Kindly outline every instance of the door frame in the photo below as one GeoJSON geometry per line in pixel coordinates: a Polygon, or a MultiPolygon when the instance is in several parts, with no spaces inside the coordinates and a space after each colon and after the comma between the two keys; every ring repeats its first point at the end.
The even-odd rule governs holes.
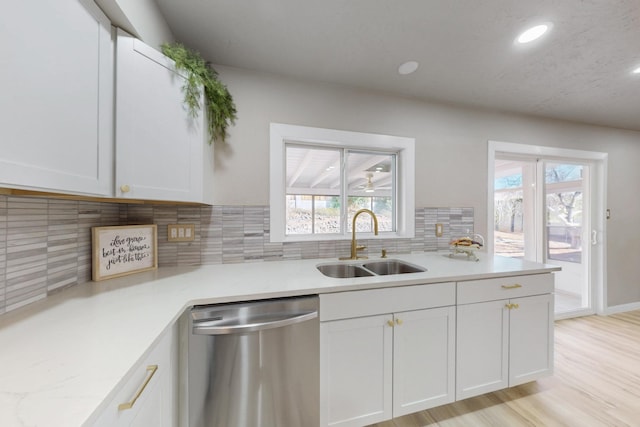
{"type": "Polygon", "coordinates": [[[600,315],[605,314],[607,303],[607,254],[606,250],[607,240],[605,211],[607,203],[607,173],[608,153],[532,145],[488,140],[488,149],[487,235],[485,241],[487,252],[492,255],[494,248],[494,192],[495,156],[497,152],[519,155],[538,156],[547,158],[580,160],[590,164],[591,168],[590,181],[590,187],[593,195],[591,203],[591,228],[596,231],[598,236],[597,244],[590,247],[589,276],[593,310],[600,315]]]}

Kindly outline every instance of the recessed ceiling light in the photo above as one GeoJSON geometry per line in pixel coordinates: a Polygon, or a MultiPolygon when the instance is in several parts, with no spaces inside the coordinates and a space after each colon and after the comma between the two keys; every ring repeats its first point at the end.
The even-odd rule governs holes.
{"type": "Polygon", "coordinates": [[[640,74],[640,67],[637,68],[632,71],[633,74],[640,74]]]}
{"type": "Polygon", "coordinates": [[[550,24],[540,24],[535,26],[528,29],[519,35],[516,41],[521,44],[529,43],[538,39],[544,35],[550,28],[550,24]]]}
{"type": "Polygon", "coordinates": [[[398,73],[402,75],[406,75],[410,74],[414,72],[418,69],[419,65],[419,63],[415,61],[407,61],[399,66],[398,71],[398,73]]]}

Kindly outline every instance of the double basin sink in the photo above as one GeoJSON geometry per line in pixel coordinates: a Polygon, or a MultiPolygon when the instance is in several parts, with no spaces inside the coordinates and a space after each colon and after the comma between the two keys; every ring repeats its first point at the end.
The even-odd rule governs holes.
{"type": "Polygon", "coordinates": [[[318,270],[326,276],[334,278],[347,278],[364,277],[382,275],[389,275],[413,273],[428,271],[424,268],[398,260],[376,260],[374,261],[366,261],[358,263],[339,263],[321,264],[317,266],[318,270]]]}

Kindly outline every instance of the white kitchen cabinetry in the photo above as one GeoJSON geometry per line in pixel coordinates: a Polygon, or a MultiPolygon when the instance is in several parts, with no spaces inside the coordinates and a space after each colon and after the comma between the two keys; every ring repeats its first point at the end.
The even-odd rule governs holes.
{"type": "Polygon", "coordinates": [[[192,117],[184,105],[182,87],[186,77],[175,70],[173,61],[154,49],[119,29],[117,38],[116,77],[116,166],[115,197],[122,198],[207,203],[212,203],[213,161],[213,149],[209,144],[205,124],[206,110],[199,111],[198,117],[192,117]]]}
{"type": "Polygon", "coordinates": [[[76,0],[70,1],[45,0],[37,2],[37,7],[31,2],[12,2],[10,10],[0,15],[0,34],[4,40],[0,62],[0,79],[3,83],[0,106],[0,186],[5,187],[31,190],[107,196],[112,195],[113,177],[113,66],[112,36],[110,22],[91,0],[76,0]]]}
{"type": "Polygon", "coordinates": [[[553,276],[549,274],[458,282],[457,287],[458,305],[457,309],[456,400],[462,399],[528,382],[551,374],[553,370],[553,276]]]}
{"type": "Polygon", "coordinates": [[[453,402],[455,395],[455,306],[444,307],[399,313],[394,315],[395,328],[394,326],[393,418],[429,408],[453,402]]]}
{"type": "Polygon", "coordinates": [[[438,284],[410,286],[320,295],[320,318],[321,356],[320,360],[321,426],[362,426],[454,401],[455,301],[455,286],[452,282],[438,284]]]}
{"type": "Polygon", "coordinates": [[[177,338],[176,325],[173,325],[161,338],[145,359],[132,369],[130,374],[117,389],[115,396],[104,405],[101,412],[92,426],[97,427],[177,427],[177,398],[176,391],[178,387],[177,374],[178,367],[177,338]]]}

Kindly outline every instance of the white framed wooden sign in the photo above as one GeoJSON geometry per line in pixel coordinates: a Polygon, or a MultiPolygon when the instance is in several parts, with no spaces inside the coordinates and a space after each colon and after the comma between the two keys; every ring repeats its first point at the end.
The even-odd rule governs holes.
{"type": "Polygon", "coordinates": [[[150,270],[157,269],[157,228],[155,224],[145,225],[113,226],[103,227],[92,227],[92,280],[97,281],[150,270]]]}

